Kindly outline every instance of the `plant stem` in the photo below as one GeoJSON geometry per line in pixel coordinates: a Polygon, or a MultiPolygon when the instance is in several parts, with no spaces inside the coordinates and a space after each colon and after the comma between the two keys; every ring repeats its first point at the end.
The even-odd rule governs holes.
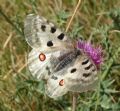
{"type": "Polygon", "coordinates": [[[76,109],[77,99],[78,93],[73,93],[73,97],[72,104],[72,111],[75,111],[76,109]]]}
{"type": "Polygon", "coordinates": [[[66,33],[68,31],[71,24],[77,11],[81,3],[81,0],[78,0],[78,2],[74,10],[72,17],[70,19],[66,28],[66,32],[65,30],[66,33]]]}

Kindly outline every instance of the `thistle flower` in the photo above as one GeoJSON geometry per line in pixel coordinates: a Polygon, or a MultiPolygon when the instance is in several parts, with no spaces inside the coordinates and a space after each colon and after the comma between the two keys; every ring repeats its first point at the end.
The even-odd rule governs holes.
{"type": "Polygon", "coordinates": [[[93,47],[93,46],[90,42],[82,41],[81,40],[77,42],[77,48],[81,50],[85,53],[90,57],[97,67],[98,69],[99,67],[100,63],[101,65],[102,59],[102,50],[100,46],[98,47],[93,47]]]}

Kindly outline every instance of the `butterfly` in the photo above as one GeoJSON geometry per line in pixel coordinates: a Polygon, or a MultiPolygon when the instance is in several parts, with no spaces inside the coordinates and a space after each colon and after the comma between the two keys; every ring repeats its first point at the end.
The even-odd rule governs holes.
{"type": "MultiPolygon", "coordinates": [[[[27,43],[32,47],[32,51],[29,53],[28,58],[28,66],[31,73],[36,79],[41,80],[45,80],[45,91],[48,96],[52,98],[57,98],[65,94],[69,91],[76,92],[83,92],[95,89],[96,85],[98,81],[97,67],[94,61],[95,60],[90,57],[91,53],[89,50],[95,50],[95,48],[89,49],[91,48],[89,44],[85,44],[84,42],[78,42],[78,44],[69,37],[52,23],[48,21],[48,20],[41,16],[32,14],[30,14],[26,17],[24,25],[24,32],[27,43]],[[76,44],[80,47],[75,47],[77,46],[74,44],[76,44]],[[84,49],[86,50],[81,50],[84,49]]],[[[92,53],[95,57],[93,58],[97,59],[95,58],[100,55],[100,49],[97,54],[97,56],[95,56],[94,51],[92,53]]]]}

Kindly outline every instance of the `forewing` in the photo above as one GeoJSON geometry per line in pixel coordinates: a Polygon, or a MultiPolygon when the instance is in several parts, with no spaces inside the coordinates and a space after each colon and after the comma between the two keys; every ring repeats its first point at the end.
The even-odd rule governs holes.
{"type": "Polygon", "coordinates": [[[93,62],[86,56],[79,56],[76,60],[73,66],[72,66],[68,68],[68,72],[67,73],[69,74],[66,74],[65,81],[66,87],[67,87],[69,91],[78,92],[84,92],[86,91],[95,89],[96,85],[97,87],[98,79],[97,70],[93,62]]]}
{"type": "Polygon", "coordinates": [[[52,52],[58,50],[68,49],[73,48],[73,46],[71,40],[62,32],[57,28],[56,28],[54,24],[49,22],[44,18],[38,15],[37,15],[32,14],[28,15],[25,21],[24,27],[24,31],[26,39],[26,40],[31,47],[36,49],[36,48],[40,50],[38,51],[45,52],[52,52]]]}

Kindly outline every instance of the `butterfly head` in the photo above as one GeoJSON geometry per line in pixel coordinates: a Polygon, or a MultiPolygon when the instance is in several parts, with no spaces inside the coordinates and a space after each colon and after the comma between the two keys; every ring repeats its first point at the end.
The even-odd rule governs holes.
{"type": "Polygon", "coordinates": [[[102,49],[99,45],[99,47],[94,47],[90,42],[82,41],[81,40],[77,42],[77,48],[84,52],[86,54],[91,58],[89,59],[93,59],[92,60],[98,69],[99,67],[99,66],[102,62],[102,49]]]}

